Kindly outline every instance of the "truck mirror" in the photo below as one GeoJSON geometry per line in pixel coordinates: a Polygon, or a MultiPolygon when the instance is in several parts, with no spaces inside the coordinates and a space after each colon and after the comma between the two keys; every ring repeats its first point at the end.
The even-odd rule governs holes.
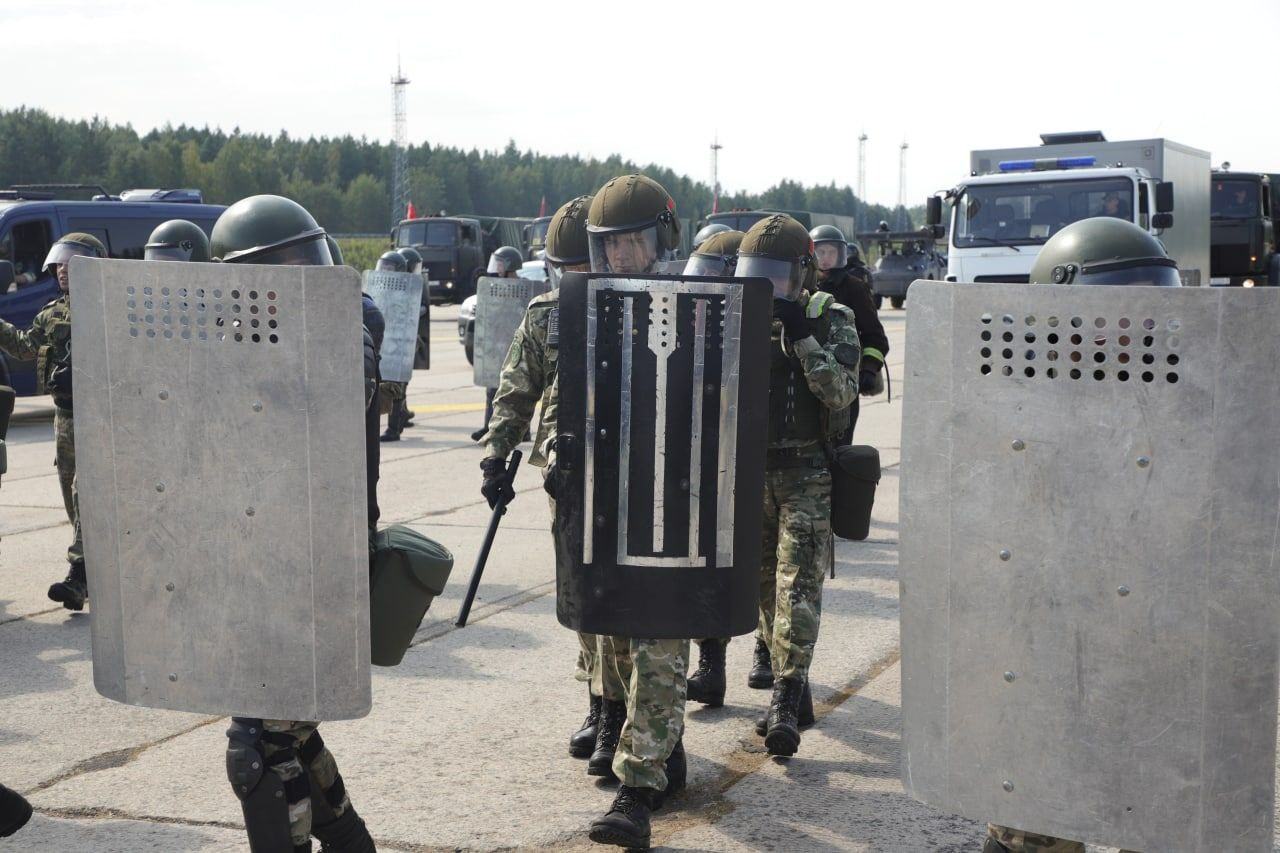
{"type": "Polygon", "coordinates": [[[932,237],[936,240],[940,240],[944,238],[946,234],[946,226],[939,224],[930,225],[932,237]]]}
{"type": "Polygon", "coordinates": [[[1157,213],[1168,213],[1174,211],[1174,187],[1172,182],[1159,182],[1156,187],[1156,209],[1157,213]]]}
{"type": "Polygon", "coordinates": [[[942,199],[937,196],[932,196],[927,199],[926,210],[926,223],[931,226],[939,226],[942,220],[942,199]]]}
{"type": "Polygon", "coordinates": [[[397,237],[398,227],[393,227],[389,233],[390,243],[393,248],[397,237]]]}
{"type": "Polygon", "coordinates": [[[8,260],[0,260],[0,293],[6,293],[15,282],[15,273],[13,263],[8,260]]]}
{"type": "Polygon", "coordinates": [[[1162,230],[1172,227],[1173,223],[1173,214],[1165,212],[1155,214],[1152,218],[1152,227],[1157,230],[1162,230]]]}

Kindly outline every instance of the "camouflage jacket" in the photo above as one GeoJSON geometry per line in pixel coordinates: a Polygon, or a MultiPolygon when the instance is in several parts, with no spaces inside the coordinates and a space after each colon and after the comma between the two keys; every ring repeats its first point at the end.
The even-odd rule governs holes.
{"type": "Polygon", "coordinates": [[[36,360],[37,389],[40,393],[53,392],[55,405],[68,410],[71,406],[69,387],[65,393],[50,387],[49,378],[57,366],[70,367],[71,325],[69,299],[64,293],[50,302],[38,312],[29,330],[23,331],[0,319],[0,349],[20,360],[36,360]]]}
{"type": "MultiPolygon", "coordinates": [[[[858,395],[857,374],[861,348],[853,313],[849,308],[834,301],[829,294],[821,293],[814,298],[806,291],[801,294],[800,302],[814,327],[826,326],[817,337],[813,336],[786,345],[783,352],[799,361],[807,387],[822,405],[833,412],[848,410],[858,395]]],[[[771,443],[770,447],[794,447],[812,444],[812,440],[784,438],[771,443]]],[[[773,321],[770,347],[783,347],[781,321],[773,321]]],[[[777,404],[771,387],[771,410],[777,404]]]]}
{"type": "Polygon", "coordinates": [[[501,373],[498,388],[493,401],[493,410],[486,435],[481,439],[488,457],[506,458],[521,443],[532,422],[536,405],[541,401],[543,409],[529,462],[542,468],[547,465],[544,444],[554,433],[554,421],[548,420],[548,410],[557,371],[558,349],[557,315],[558,309],[558,289],[532,299],[510,345],[501,373]]]}

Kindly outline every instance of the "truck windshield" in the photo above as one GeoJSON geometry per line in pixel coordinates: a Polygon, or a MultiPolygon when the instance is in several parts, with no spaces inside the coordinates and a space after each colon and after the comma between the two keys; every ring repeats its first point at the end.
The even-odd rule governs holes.
{"type": "Polygon", "coordinates": [[[398,233],[397,246],[451,246],[457,244],[456,225],[451,222],[411,222],[400,227],[398,233]]]}
{"type": "Polygon", "coordinates": [[[996,245],[1040,245],[1068,224],[1084,218],[1108,215],[1133,221],[1133,182],[1123,178],[1105,178],[977,185],[967,187],[956,202],[954,245],[961,248],[996,245]]]}
{"type": "Polygon", "coordinates": [[[723,224],[734,230],[745,232],[753,225],[760,220],[766,218],[770,214],[758,212],[752,213],[748,212],[740,214],[713,214],[707,218],[708,224],[716,223],[723,224]]]}
{"type": "Polygon", "coordinates": [[[529,234],[529,240],[530,244],[540,246],[545,244],[545,237],[547,233],[549,224],[549,220],[539,220],[531,223],[529,234]]]}
{"type": "Polygon", "coordinates": [[[1257,181],[1243,180],[1215,180],[1212,185],[1211,202],[1211,219],[1245,219],[1259,216],[1259,185],[1257,181]]]}

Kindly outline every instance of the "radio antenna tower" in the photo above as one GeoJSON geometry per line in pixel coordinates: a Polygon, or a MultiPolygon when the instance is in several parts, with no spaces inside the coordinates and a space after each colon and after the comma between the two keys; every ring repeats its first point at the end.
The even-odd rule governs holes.
{"type": "Polygon", "coordinates": [[[903,220],[906,215],[905,207],[906,195],[906,154],[908,147],[908,143],[904,140],[900,146],[900,162],[899,177],[898,200],[898,216],[899,222],[898,226],[899,230],[905,230],[906,224],[903,220]]]}
{"type": "Polygon", "coordinates": [[[718,153],[724,147],[718,141],[718,133],[717,133],[710,147],[711,155],[711,180],[712,202],[712,212],[717,212],[719,194],[718,171],[718,153]]]}
{"type": "Polygon", "coordinates": [[[858,160],[857,183],[857,194],[859,199],[864,202],[866,201],[866,144],[868,137],[864,130],[858,138],[858,160]]]}
{"type": "Polygon", "coordinates": [[[407,157],[407,115],[405,90],[410,81],[402,75],[398,58],[396,75],[391,80],[393,88],[393,158],[391,226],[393,227],[406,215],[408,200],[407,157]]]}

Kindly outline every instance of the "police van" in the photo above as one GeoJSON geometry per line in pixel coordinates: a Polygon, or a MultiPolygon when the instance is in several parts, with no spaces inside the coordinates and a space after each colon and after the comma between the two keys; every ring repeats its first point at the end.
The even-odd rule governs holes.
{"type": "MultiPolygon", "coordinates": [[[[209,233],[225,206],[204,204],[201,192],[194,189],[128,190],[117,196],[101,191],[89,200],[70,200],[57,197],[59,191],[84,190],[85,186],[41,188],[19,187],[0,191],[0,317],[22,330],[29,327],[36,313],[59,293],[55,277],[41,269],[51,245],[68,232],[90,233],[103,242],[112,258],[142,259],[147,238],[158,224],[171,219],[187,219],[209,233]]],[[[0,352],[0,385],[12,385],[19,395],[35,395],[34,361],[22,362],[0,352]]]]}

